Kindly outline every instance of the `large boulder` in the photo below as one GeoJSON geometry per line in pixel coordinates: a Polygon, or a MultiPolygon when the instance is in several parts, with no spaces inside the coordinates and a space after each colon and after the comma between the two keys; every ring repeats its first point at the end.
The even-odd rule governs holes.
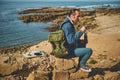
{"type": "Polygon", "coordinates": [[[48,40],[44,40],[46,41],[43,41],[35,45],[30,47],[28,51],[40,50],[46,52],[48,54],[52,53],[53,49],[52,45],[48,40]]]}

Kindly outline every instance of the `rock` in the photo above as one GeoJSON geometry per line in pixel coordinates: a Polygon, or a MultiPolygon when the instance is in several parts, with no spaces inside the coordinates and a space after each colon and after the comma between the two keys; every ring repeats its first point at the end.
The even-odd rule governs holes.
{"type": "Polygon", "coordinates": [[[84,78],[84,80],[94,80],[94,78],[92,77],[88,77],[90,78],[84,78]]]}
{"type": "Polygon", "coordinates": [[[0,63],[0,74],[4,76],[4,75],[8,75],[13,73],[14,72],[18,70],[17,64],[11,64],[13,65],[9,64],[2,63],[1,65],[0,63]]]}
{"type": "Polygon", "coordinates": [[[69,75],[68,71],[53,71],[53,79],[51,80],[69,80],[69,75]]]}
{"type": "Polygon", "coordinates": [[[94,75],[94,80],[104,80],[104,77],[101,75],[96,75],[95,77],[94,75]]]}
{"type": "Polygon", "coordinates": [[[111,72],[110,71],[106,72],[106,74],[104,76],[104,80],[120,80],[120,74],[117,72],[111,72]]]}
{"type": "Polygon", "coordinates": [[[35,75],[34,72],[31,72],[28,77],[27,80],[34,80],[35,79],[35,75]]]}
{"type": "Polygon", "coordinates": [[[57,70],[66,70],[75,66],[74,61],[71,60],[73,59],[62,59],[56,58],[56,62],[55,65],[57,70]]]}
{"type": "Polygon", "coordinates": [[[59,58],[56,57],[51,55],[50,58],[50,64],[54,64],[53,65],[56,70],[64,71],[62,70],[68,70],[74,68],[76,65],[77,67],[78,59],[79,58],[73,58],[69,59],[59,58]]]}
{"type": "Polygon", "coordinates": [[[51,80],[51,72],[47,71],[34,71],[30,73],[27,79],[28,80],[51,80]]]}
{"type": "MultiPolygon", "coordinates": [[[[19,17],[17,18],[21,20],[22,20],[26,23],[33,22],[50,22],[48,21],[54,22],[52,21],[58,19],[60,19],[62,17],[63,20],[65,15],[66,17],[66,11],[68,11],[72,9],[73,8],[45,8],[47,9],[43,8],[39,8],[41,9],[30,9],[19,12],[21,14],[37,13],[39,12],[40,13],[45,13],[41,15],[35,14],[31,15],[27,15],[19,17]]],[[[59,21],[59,20],[56,22],[58,23],[59,21]]]]}
{"type": "Polygon", "coordinates": [[[0,61],[1,59],[0,63],[2,63],[6,62],[9,58],[10,57],[6,57],[0,56],[0,61]]]}
{"type": "Polygon", "coordinates": [[[88,72],[85,72],[81,70],[76,71],[78,72],[72,73],[70,75],[70,79],[73,80],[84,78],[87,78],[89,74],[88,72]]]}
{"type": "Polygon", "coordinates": [[[46,52],[48,54],[50,54],[53,50],[52,44],[47,40],[45,41],[43,41],[38,44],[34,45],[35,46],[30,47],[29,51],[40,50],[46,52]]]}

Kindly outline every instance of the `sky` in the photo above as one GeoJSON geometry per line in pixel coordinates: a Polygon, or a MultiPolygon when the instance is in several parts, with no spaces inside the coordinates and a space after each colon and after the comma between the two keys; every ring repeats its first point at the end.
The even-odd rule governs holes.
{"type": "Polygon", "coordinates": [[[0,0],[1,1],[120,1],[120,0],[0,0]]]}

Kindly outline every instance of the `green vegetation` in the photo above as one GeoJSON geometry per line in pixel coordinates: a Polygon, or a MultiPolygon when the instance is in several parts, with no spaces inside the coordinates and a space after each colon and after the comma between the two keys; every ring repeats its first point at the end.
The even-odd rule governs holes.
{"type": "Polygon", "coordinates": [[[89,63],[92,64],[96,64],[98,62],[96,60],[92,59],[90,59],[89,63]]]}

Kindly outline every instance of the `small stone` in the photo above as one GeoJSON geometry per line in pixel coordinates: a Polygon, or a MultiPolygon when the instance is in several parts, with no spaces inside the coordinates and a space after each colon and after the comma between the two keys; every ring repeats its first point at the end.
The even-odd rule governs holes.
{"type": "Polygon", "coordinates": [[[101,75],[96,75],[95,77],[94,75],[94,80],[104,80],[104,77],[101,75]]]}

